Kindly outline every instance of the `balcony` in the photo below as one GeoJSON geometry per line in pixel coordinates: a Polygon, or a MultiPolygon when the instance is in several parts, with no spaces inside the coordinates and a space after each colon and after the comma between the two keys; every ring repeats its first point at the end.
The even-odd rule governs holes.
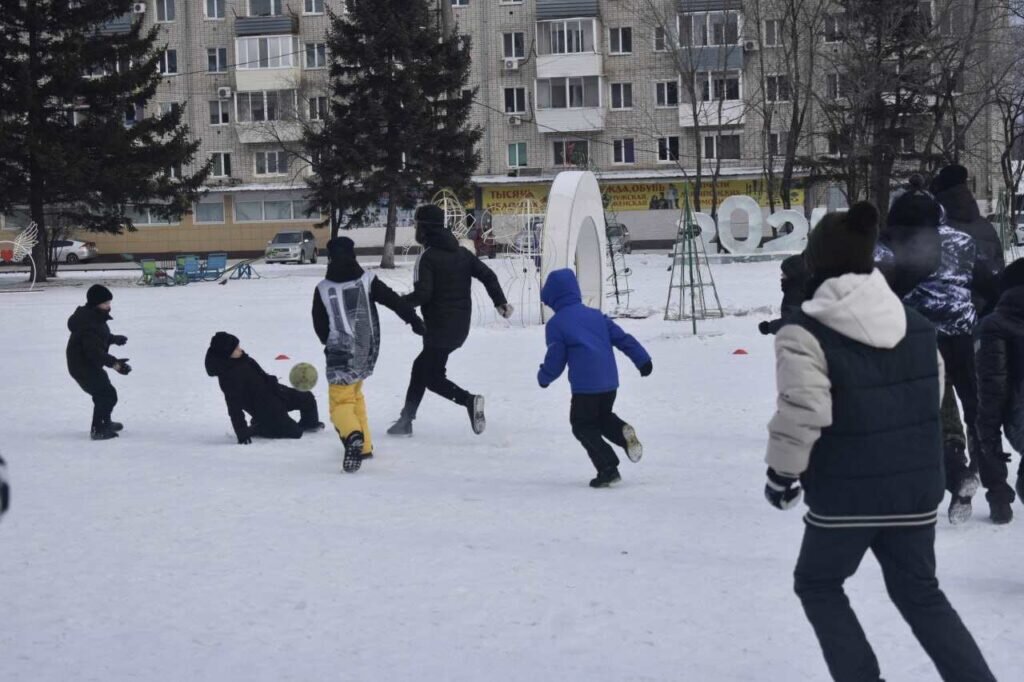
{"type": "Polygon", "coordinates": [[[235,33],[238,37],[295,34],[299,34],[299,21],[297,16],[288,15],[280,16],[239,16],[235,18],[235,33]]]}
{"type": "MultiPolygon", "coordinates": [[[[301,80],[301,63],[303,55],[300,50],[298,37],[290,34],[274,34],[276,35],[238,37],[235,41],[235,49],[238,65],[234,71],[235,79],[235,89],[239,92],[250,92],[268,90],[297,90],[301,80]]],[[[278,19],[280,17],[254,17],[253,19],[278,19]]]]}
{"type": "Polygon", "coordinates": [[[293,90],[298,89],[301,79],[301,69],[297,66],[287,68],[235,70],[235,89],[239,92],[247,92],[281,90],[293,90]]]}
{"type": "Polygon", "coordinates": [[[133,18],[133,14],[125,14],[109,21],[103,24],[97,29],[97,33],[101,35],[113,35],[126,34],[131,31],[133,18]]]}
{"type": "Polygon", "coordinates": [[[271,121],[267,122],[239,123],[234,126],[239,142],[243,144],[270,144],[302,141],[303,129],[299,122],[291,121],[271,121]]]}
{"type": "Polygon", "coordinates": [[[599,76],[603,74],[603,60],[601,54],[594,52],[581,52],[583,53],[538,55],[536,60],[537,70],[537,77],[542,79],[551,78],[581,76],[599,76]]]}
{"type": "Polygon", "coordinates": [[[590,132],[604,130],[606,111],[603,107],[585,107],[587,108],[557,109],[535,109],[535,117],[539,132],[548,133],[590,132]]]}
{"type": "MultiPolygon", "coordinates": [[[[743,125],[747,106],[742,100],[720,102],[716,101],[702,102],[697,105],[698,126],[703,127],[732,126],[743,125]]],[[[694,115],[694,104],[680,104],[680,127],[685,128],[695,128],[694,115]]]]}

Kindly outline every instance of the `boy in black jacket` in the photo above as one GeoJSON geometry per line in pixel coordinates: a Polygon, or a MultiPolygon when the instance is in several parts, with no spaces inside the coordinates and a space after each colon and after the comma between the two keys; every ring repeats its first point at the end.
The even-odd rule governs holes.
{"type": "Polygon", "coordinates": [[[227,405],[229,415],[239,444],[250,444],[253,436],[268,438],[301,438],[304,432],[315,432],[323,429],[323,424],[319,422],[316,400],[312,393],[297,390],[281,385],[276,377],[265,372],[258,363],[241,349],[238,338],[225,332],[217,332],[212,338],[205,360],[208,376],[217,377],[227,405]],[[300,422],[296,422],[287,414],[293,410],[300,410],[300,422]],[[246,422],[245,412],[252,416],[251,425],[246,422]]]}
{"type": "Polygon", "coordinates": [[[774,320],[760,322],[758,326],[759,331],[765,335],[774,335],[794,315],[799,313],[800,305],[807,299],[808,274],[803,253],[785,258],[781,264],[781,287],[783,294],[780,317],[774,320]]]}
{"type": "Polygon", "coordinates": [[[93,285],[88,289],[86,305],[78,307],[68,320],[67,325],[71,334],[66,349],[66,357],[69,374],[92,399],[94,406],[91,428],[91,439],[96,440],[105,440],[117,437],[124,425],[111,420],[112,411],[118,400],[117,393],[105,371],[108,367],[123,375],[127,375],[131,370],[127,359],[119,359],[109,354],[109,346],[114,345],[123,345],[128,341],[125,336],[111,334],[109,327],[112,293],[103,285],[93,285]]]}

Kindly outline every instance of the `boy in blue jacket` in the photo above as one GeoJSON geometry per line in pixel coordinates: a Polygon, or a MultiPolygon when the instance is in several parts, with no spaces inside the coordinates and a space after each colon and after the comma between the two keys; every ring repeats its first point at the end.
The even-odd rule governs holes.
{"type": "Polygon", "coordinates": [[[618,376],[613,347],[625,353],[645,378],[653,371],[652,359],[640,343],[601,312],[583,304],[580,288],[574,273],[569,268],[550,272],[541,294],[542,302],[556,312],[546,325],[547,354],[538,374],[538,382],[543,389],[557,379],[568,365],[572,395],[570,418],[573,434],[581,442],[597,471],[597,476],[589,482],[592,488],[603,488],[621,480],[618,470],[619,459],[605,439],[623,448],[631,461],[636,462],[642,457],[642,447],[633,428],[612,412],[618,388],[618,376]]]}

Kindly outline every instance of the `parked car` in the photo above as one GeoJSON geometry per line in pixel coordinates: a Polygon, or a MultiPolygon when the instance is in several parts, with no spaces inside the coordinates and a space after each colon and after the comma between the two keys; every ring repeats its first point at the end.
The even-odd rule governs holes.
{"type": "Polygon", "coordinates": [[[56,251],[56,261],[71,264],[75,264],[81,262],[86,262],[95,259],[99,254],[95,242],[87,242],[65,239],[53,242],[52,246],[56,251]]]}
{"type": "Polygon", "coordinates": [[[307,262],[316,263],[318,256],[315,238],[311,231],[295,230],[285,230],[277,233],[272,240],[268,242],[265,252],[265,262],[270,263],[277,263],[292,262],[300,264],[307,262]]]}
{"type": "Polygon", "coordinates": [[[538,254],[542,251],[543,245],[541,242],[543,235],[543,218],[533,218],[528,227],[519,232],[514,239],[514,245],[517,252],[528,254],[538,254]]]}
{"type": "Polygon", "coordinates": [[[612,252],[628,254],[632,252],[631,238],[629,230],[624,224],[618,223],[608,223],[606,227],[606,235],[609,246],[612,252]]]}

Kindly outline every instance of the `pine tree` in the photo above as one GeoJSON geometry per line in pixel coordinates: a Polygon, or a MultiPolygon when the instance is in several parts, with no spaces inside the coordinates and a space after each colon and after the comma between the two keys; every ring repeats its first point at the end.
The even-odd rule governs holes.
{"type": "Polygon", "coordinates": [[[209,171],[209,163],[193,175],[181,172],[191,162],[200,143],[191,139],[180,108],[146,117],[145,107],[155,94],[162,77],[158,66],[163,55],[158,26],[144,33],[139,19],[120,30],[109,30],[109,25],[131,13],[133,0],[0,0],[0,140],[0,210],[27,207],[29,216],[39,227],[40,241],[33,255],[38,266],[32,277],[41,282],[48,271],[47,224],[69,223],[83,230],[115,233],[135,229],[129,214],[132,206],[147,210],[164,219],[174,219],[188,211],[209,171]]]}
{"type": "Polygon", "coordinates": [[[346,13],[332,16],[329,45],[332,109],[322,130],[306,134],[304,142],[313,159],[312,203],[332,216],[332,227],[353,227],[367,221],[370,207],[386,197],[388,208],[383,267],[393,267],[397,209],[410,207],[438,188],[465,191],[480,159],[474,148],[482,133],[468,123],[472,101],[463,95],[470,71],[470,46],[467,37],[444,34],[426,0],[346,0],[346,13]]]}

